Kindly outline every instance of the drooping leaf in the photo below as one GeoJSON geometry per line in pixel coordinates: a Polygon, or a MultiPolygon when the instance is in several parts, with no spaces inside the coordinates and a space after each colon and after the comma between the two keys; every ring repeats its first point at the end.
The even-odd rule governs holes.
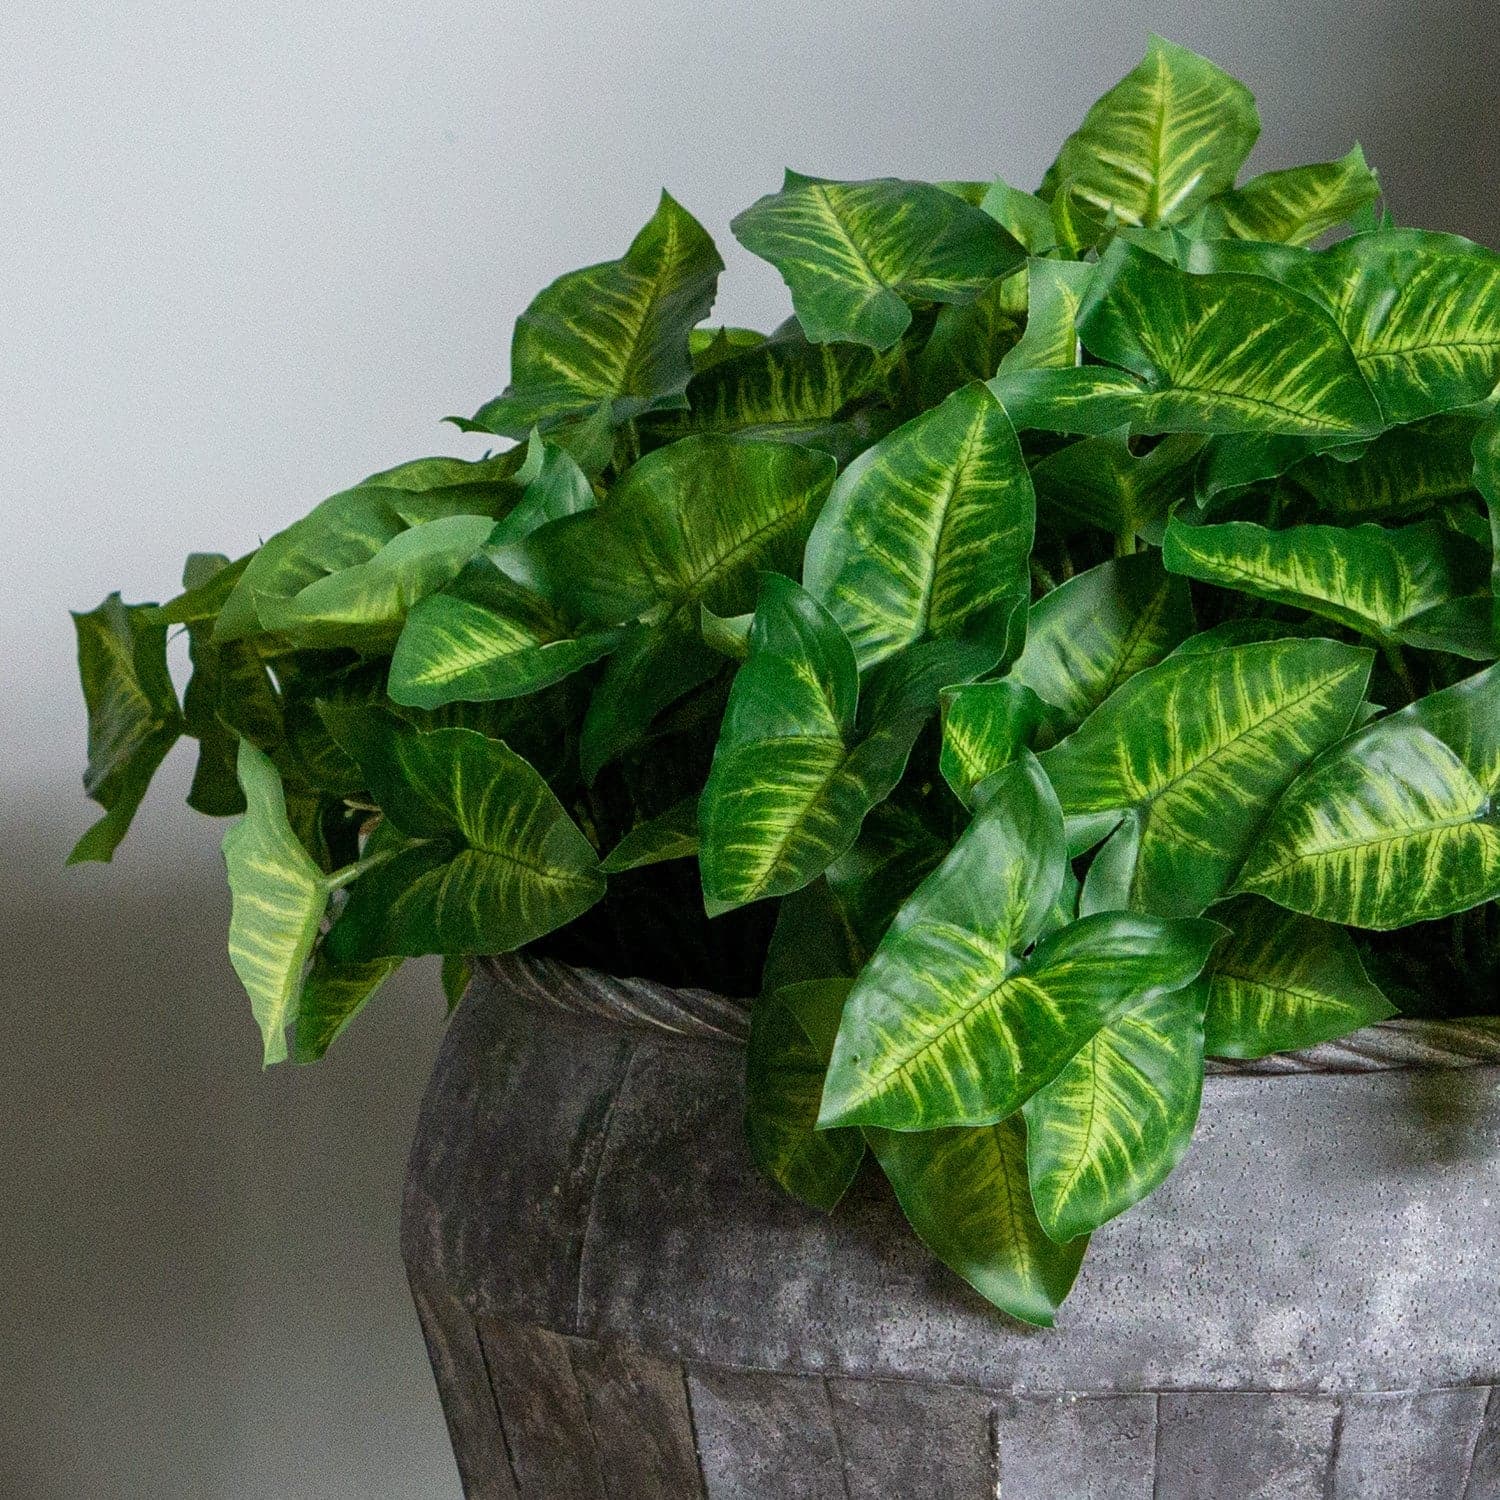
{"type": "Polygon", "coordinates": [[[67,862],[108,861],[127,831],[155,771],[182,731],[182,719],[166,662],[166,628],[153,604],[125,605],[115,592],[93,611],[73,614],[77,642],[79,674],[88,710],[88,764],[84,776],[85,791],[106,811],[76,842],[67,862]]]}
{"type": "Polygon", "coordinates": [[[1254,1058],[1315,1045],[1392,1016],[1396,1010],[1367,974],[1351,939],[1341,927],[1285,911],[1265,900],[1243,896],[1216,909],[1215,917],[1229,927],[1231,935],[1216,953],[1210,972],[1204,1048],[1212,1056],[1254,1058]]]}
{"type": "Polygon", "coordinates": [[[1495,666],[1366,726],[1307,769],[1280,799],[1239,875],[1238,889],[1264,895],[1280,905],[1327,921],[1383,930],[1454,914],[1500,896],[1500,818],[1495,809],[1500,790],[1500,666],[1495,666]]]}
{"type": "Polygon", "coordinates": [[[1144,552],[1110,560],[1068,580],[1032,605],[1029,616],[1026,647],[1009,673],[1011,680],[1028,687],[1057,712],[1050,725],[1057,736],[1076,728],[1128,678],[1165,658],[1194,629],[1192,606],[1187,587],[1164,572],[1158,554],[1144,552]]]}
{"type": "Polygon", "coordinates": [[[1033,690],[1013,678],[1005,680],[973,683],[951,689],[942,696],[942,744],[938,768],[959,800],[971,806],[978,786],[1016,760],[1023,748],[1032,748],[1040,731],[1054,723],[1052,712],[1033,690]]]}
{"type": "Polygon", "coordinates": [[[441,966],[441,981],[449,1013],[456,1009],[467,990],[472,979],[473,967],[471,960],[467,955],[443,955],[441,966]]]}
{"type": "Polygon", "coordinates": [[[502,517],[524,493],[514,481],[515,462],[483,459],[457,472],[447,466],[432,472],[424,460],[325,499],[302,519],[269,539],[250,559],[218,616],[213,637],[222,643],[272,629],[286,629],[299,645],[322,647],[344,645],[381,647],[393,640],[405,611],[419,596],[452,578],[489,534],[482,520],[502,517]],[[435,535],[435,556],[426,554],[425,526],[447,522],[435,535]],[[381,558],[385,548],[400,542],[396,551],[381,558]],[[262,612],[280,622],[269,625],[262,612]]]}
{"type": "Polygon", "coordinates": [[[1299,525],[1276,531],[1245,521],[1193,527],[1174,518],[1167,528],[1162,558],[1169,571],[1274,602],[1298,607],[1345,626],[1381,644],[1403,643],[1488,661],[1500,654],[1492,634],[1488,558],[1467,538],[1431,520],[1394,530],[1371,524],[1350,527],[1299,525]]]}
{"type": "Polygon", "coordinates": [[[1259,136],[1260,123],[1251,93],[1205,58],[1154,35],[1145,59],[1091,107],[1080,129],[1069,137],[1043,181],[1041,196],[1050,199],[1065,192],[1124,224],[1149,226],[1187,218],[1206,200],[1232,186],[1237,172],[1259,136]]]}
{"type": "Polygon", "coordinates": [[[1078,336],[1092,355],[1136,374],[1146,388],[1129,423],[1135,432],[1195,431],[1351,438],[1371,435],[1386,424],[1354,354],[1327,311],[1266,277],[1233,273],[1193,275],[1119,238],[1102,257],[1079,314],[1078,336]]]}
{"type": "Polygon", "coordinates": [[[733,220],[730,229],[747,249],[774,264],[789,287],[796,313],[808,338],[815,342],[847,341],[885,350],[898,340],[911,322],[911,302],[961,303],[972,299],[985,285],[1021,264],[1025,251],[990,215],[933,185],[887,178],[861,182],[828,181],[788,172],[783,191],[763,197],[733,220]]]}
{"type": "Polygon", "coordinates": [[[1194,474],[1204,440],[1190,432],[1167,437],[1142,456],[1132,453],[1127,430],[1123,430],[1070,442],[1031,467],[1039,516],[1061,523],[1070,530],[1082,525],[1094,526],[1119,538],[1142,537],[1159,546],[1167,516],[1174,505],[1194,494],[1194,474]]]}
{"type": "Polygon", "coordinates": [[[700,808],[702,886],[711,911],[720,911],[765,897],[784,895],[812,882],[853,844],[865,816],[898,782],[922,720],[915,716],[878,726],[863,737],[856,732],[859,683],[852,647],[834,619],[811,595],[781,575],[766,574],[751,631],[748,657],[736,675],[700,808]]]}
{"type": "Polygon", "coordinates": [[[303,977],[334,883],[319,868],[292,830],[280,779],[270,759],[247,741],[241,741],[238,759],[239,778],[247,806],[246,815],[223,836],[223,851],[233,900],[229,934],[229,958],[251,1001],[252,1011],[262,1033],[266,1067],[287,1058],[285,1027],[296,1018],[303,977]]]}
{"type": "Polygon", "coordinates": [[[508,952],[577,917],[603,895],[604,881],[594,849],[535,770],[504,744],[467,729],[414,730],[380,711],[354,711],[330,717],[339,738],[358,760],[376,804],[411,843],[387,862],[363,874],[351,889],[349,901],[325,941],[330,959],[343,963],[400,955],[508,952]]]}
{"type": "Polygon", "coordinates": [[[425,597],[411,609],[394,648],[387,690],[397,704],[432,709],[454,701],[482,701],[521,697],[549,686],[607,654],[622,638],[619,629],[590,629],[540,595],[507,576],[488,554],[472,560],[449,585],[425,597]]]}
{"type": "Polygon", "coordinates": [[[1117,829],[1095,861],[1089,880],[1108,879],[1130,909],[1167,916],[1195,915],[1226,892],[1271,806],[1310,760],[1346,735],[1363,698],[1372,663],[1372,652],[1327,640],[1282,639],[1172,657],[1127,679],[1071,736],[1041,757],[1070,825],[1070,845],[1078,853],[1117,829]]]}
{"type": "Polygon", "coordinates": [[[1375,201],[1381,193],[1376,175],[1368,166],[1361,148],[1356,144],[1344,157],[1331,161],[1264,173],[1246,182],[1243,186],[1212,199],[1207,212],[1211,222],[1239,238],[1252,241],[1308,245],[1329,230],[1349,222],[1362,207],[1375,201]]]}
{"type": "Polygon", "coordinates": [[[383,957],[360,963],[339,964],[328,959],[325,952],[319,951],[303,983],[296,1012],[295,1057],[298,1063],[306,1064],[319,1060],[356,1017],[376,991],[402,964],[401,957],[383,957]]]}
{"type": "Polygon", "coordinates": [[[479,409],[466,427],[522,439],[534,426],[545,432],[598,415],[610,427],[657,408],[679,406],[693,369],[688,336],[711,310],[723,264],[709,236],[692,216],[664,191],[655,213],[621,259],[565,274],[540,293],[518,319],[512,341],[510,382],[503,394],[479,409]]]}
{"type": "Polygon", "coordinates": [[[1205,984],[1202,980],[1176,990],[1155,994],[1119,1013],[1087,1042],[1053,1079],[1025,1102],[1028,1173],[1038,1219],[1049,1237],[1063,1244],[1092,1231],[1145,1197],[1167,1177],[1188,1148],[1198,1116],[1203,1081],[1205,984]]]}
{"type": "Polygon", "coordinates": [[[865,1133],[905,1215],[920,1239],[935,1255],[997,1307],[1024,1322],[1050,1328],[1075,1279],[1088,1243],[1083,1237],[1065,1246],[1049,1239],[1036,1217],[1027,1180],[1025,1127],[1019,1115],[994,1125],[914,1133],[870,1129],[865,1133]]]}
{"type": "Polygon", "coordinates": [[[807,587],[846,632],[862,671],[924,640],[976,637],[995,642],[998,660],[1012,614],[1029,593],[1027,564],[1035,525],[1033,489],[1016,436],[1003,408],[985,386],[975,383],[955,393],[936,408],[906,423],[851,464],[838,478],[808,540],[804,572],[807,587]]]}
{"type": "Polygon", "coordinates": [[[1199,973],[1222,929],[1202,920],[1168,921],[1122,913],[1093,915],[1051,932],[1026,951],[1051,920],[1066,864],[1061,811],[1034,756],[1026,755],[995,778],[972,821],[941,865],[904,905],[849,995],[829,1070],[820,1119],[826,1125],[864,1124],[900,1130],[928,1130],[955,1124],[987,1124],[1003,1119],[1052,1078],[1089,1039],[1127,1005],[1188,983],[1199,973]]]}
{"type": "Polygon", "coordinates": [[[601,868],[606,874],[610,874],[695,855],[700,847],[698,824],[698,797],[690,796],[674,804],[663,813],[638,825],[622,838],[602,863],[601,868]]]}
{"type": "Polygon", "coordinates": [[[798,984],[759,996],[753,1007],[746,1070],[746,1136],[752,1157],[785,1191],[817,1208],[830,1212],[844,1195],[863,1159],[866,1144],[858,1129],[819,1131],[816,1123],[824,1075],[848,981],[837,979],[798,984]]]}
{"type": "Polygon", "coordinates": [[[1470,493],[1474,484],[1473,443],[1483,416],[1473,411],[1458,411],[1390,429],[1373,440],[1352,460],[1338,451],[1305,459],[1288,470],[1290,479],[1312,497],[1321,516],[1344,523],[1407,518],[1470,493]]]}

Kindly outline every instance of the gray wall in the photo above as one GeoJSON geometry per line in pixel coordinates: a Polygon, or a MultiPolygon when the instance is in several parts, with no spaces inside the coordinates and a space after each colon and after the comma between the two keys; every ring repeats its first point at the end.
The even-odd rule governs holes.
{"type": "Polygon", "coordinates": [[[534,290],[562,270],[620,253],[665,183],[716,233],[729,263],[719,314],[765,327],[783,314],[778,281],[728,240],[727,219],[793,166],[830,175],[1005,176],[1029,186],[1088,102],[1138,58],[1149,28],[1210,53],[1257,89],[1266,125],[1257,167],[1331,156],[1359,138],[1382,171],[1398,218],[1496,239],[1500,178],[1495,46],[1481,6],[1464,0],[1023,5],[942,1],[675,0],[665,3],[292,0],[66,0],[12,17],[0,65],[0,421],[6,434],[0,606],[0,961],[8,1042],[0,1053],[0,1493],[23,1497],[434,1497],[457,1491],[393,1242],[404,1143],[442,1019],[433,976],[417,965],[319,1070],[257,1072],[255,1034],[221,950],[225,910],[214,828],[180,809],[189,765],[176,754],[113,869],[60,870],[65,849],[91,816],[76,788],[83,738],[66,614],[121,586],[128,599],[167,597],[188,549],[242,550],[357,476],[422,452],[482,450],[435,419],[471,409],[503,384],[509,324],[534,290]]]}

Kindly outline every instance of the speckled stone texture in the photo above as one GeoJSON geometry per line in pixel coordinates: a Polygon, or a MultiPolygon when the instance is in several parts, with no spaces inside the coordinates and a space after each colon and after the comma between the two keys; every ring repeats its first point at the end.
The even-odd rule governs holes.
{"type": "Polygon", "coordinates": [[[917,1244],[876,1172],[865,1173],[831,1218],[799,1206],[759,1177],[741,1140],[743,1013],[730,1002],[512,961],[484,967],[452,1022],[425,1103],[410,1163],[402,1235],[406,1260],[469,1500],[881,1500],[916,1496],[947,1500],[1250,1500],[1500,1500],[1500,1268],[1500,1065],[1210,1077],[1197,1138],[1185,1162],[1153,1198],[1100,1231],[1056,1330],[1030,1330],[996,1313],[917,1244]]]}

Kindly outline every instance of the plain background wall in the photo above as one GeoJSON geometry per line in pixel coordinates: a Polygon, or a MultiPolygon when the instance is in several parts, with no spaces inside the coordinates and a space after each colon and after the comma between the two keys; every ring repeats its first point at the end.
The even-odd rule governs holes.
{"type": "Polygon", "coordinates": [[[1382,172],[1397,219],[1497,240],[1500,163],[1494,32],[1478,0],[1237,0],[1221,5],[744,0],[644,3],[489,0],[65,0],[12,13],[0,59],[0,520],[0,991],[0,1494],[28,1499],[454,1497],[458,1488],[394,1243],[403,1153],[443,1014],[431,969],[414,964],[318,1069],[257,1071],[255,1032],[222,950],[226,908],[214,826],[181,808],[190,761],[175,753],[112,868],[60,869],[67,847],[93,816],[77,788],[84,739],[66,607],[88,608],[115,586],[130,600],[169,597],[187,550],[241,551],[363,474],[422,453],[482,451],[437,418],[471,411],[504,384],[509,325],[536,289],[564,270],[620,254],[665,184],[706,223],[728,261],[717,317],[768,327],[784,314],[778,279],[732,244],[727,220],[793,167],[833,176],[989,177],[1031,186],[1088,103],[1138,59],[1152,28],[1211,55],[1256,89],[1265,123],[1256,169],[1329,158],[1359,139],[1382,172]]]}

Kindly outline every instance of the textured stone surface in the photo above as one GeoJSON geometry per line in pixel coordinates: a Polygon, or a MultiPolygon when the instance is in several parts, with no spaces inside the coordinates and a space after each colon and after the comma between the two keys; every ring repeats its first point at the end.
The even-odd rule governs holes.
{"type": "Polygon", "coordinates": [[[1101,1230],[1057,1331],[1029,1330],[1001,1316],[935,1262],[908,1231],[877,1173],[866,1173],[831,1218],[803,1208],[772,1188],[749,1164],[741,1139],[742,1055],[734,1044],[570,1015],[487,978],[475,985],[451,1028],[412,1153],[403,1241],[470,1496],[854,1497],[909,1494],[924,1474],[931,1494],[1038,1499],[1302,1495],[1500,1498],[1500,1413],[1488,1399],[1500,1352],[1493,1246],[1500,1237],[1500,1069],[1212,1077],[1197,1138],[1182,1167],[1150,1201],[1101,1230]]]}

